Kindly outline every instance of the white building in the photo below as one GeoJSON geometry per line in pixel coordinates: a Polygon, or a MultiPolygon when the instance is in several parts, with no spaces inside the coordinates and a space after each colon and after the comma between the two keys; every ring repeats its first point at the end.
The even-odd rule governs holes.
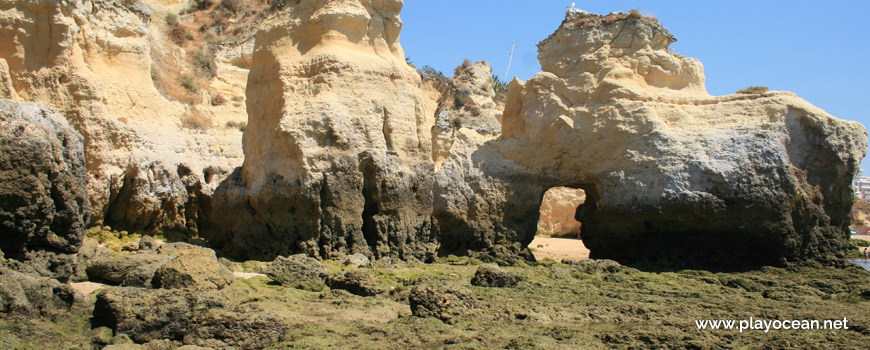
{"type": "Polygon", "coordinates": [[[855,190],[855,194],[858,198],[865,199],[870,199],[870,177],[863,176],[863,171],[860,171],[858,175],[855,178],[853,182],[853,186],[855,190]]]}

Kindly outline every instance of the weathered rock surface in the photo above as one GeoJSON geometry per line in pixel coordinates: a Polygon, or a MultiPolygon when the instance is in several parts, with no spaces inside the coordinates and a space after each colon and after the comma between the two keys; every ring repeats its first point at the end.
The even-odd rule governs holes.
{"type": "Polygon", "coordinates": [[[277,257],[270,265],[266,271],[266,275],[283,285],[306,290],[317,291],[322,290],[329,275],[327,269],[316,259],[307,256],[303,254],[298,254],[287,257],[277,257]]]}
{"type": "MultiPolygon", "coordinates": [[[[241,132],[235,128],[211,128],[205,132],[183,126],[182,117],[199,112],[212,122],[242,121],[245,117],[241,108],[200,106],[194,109],[165,95],[155,87],[154,74],[166,69],[167,64],[158,64],[157,57],[175,64],[186,54],[170,40],[164,19],[166,14],[177,10],[166,7],[170,2],[148,1],[71,0],[67,1],[33,0],[1,0],[0,5],[0,96],[41,103],[54,109],[67,118],[72,126],[84,136],[86,165],[88,171],[87,192],[94,209],[92,224],[107,223],[114,227],[131,231],[163,232],[172,231],[192,235],[207,226],[210,194],[223,178],[242,161],[240,142],[241,132]]],[[[224,96],[231,98],[229,89],[222,89],[224,96]]]]}
{"type": "Polygon", "coordinates": [[[234,280],[233,273],[226,267],[222,264],[218,262],[213,252],[211,256],[194,254],[180,255],[160,267],[156,270],[152,279],[152,285],[156,288],[185,288],[208,289],[222,289],[230,285],[234,280]]]}
{"type": "Polygon", "coordinates": [[[457,318],[465,314],[475,307],[475,302],[469,290],[455,285],[428,285],[424,286],[416,286],[412,288],[409,297],[410,305],[413,315],[420,317],[435,317],[447,323],[454,323],[457,318]]]}
{"type": "MultiPolygon", "coordinates": [[[[87,268],[88,277],[93,280],[135,287],[172,289],[177,288],[204,289],[221,289],[230,285],[234,280],[232,273],[229,269],[218,261],[213,250],[184,243],[166,243],[155,247],[148,244],[152,249],[144,249],[138,252],[117,256],[106,256],[90,261],[87,268]]],[[[152,238],[143,240],[157,245],[152,238]]]]}
{"type": "Polygon", "coordinates": [[[439,254],[471,254],[488,261],[496,257],[513,262],[526,246],[519,243],[528,230],[533,229],[537,216],[531,217],[537,211],[524,210],[534,198],[520,198],[514,194],[537,193],[538,184],[531,182],[521,182],[524,171],[513,162],[501,156],[493,146],[501,132],[501,105],[494,102],[495,92],[492,87],[491,69],[483,61],[471,65],[465,64],[457,68],[457,73],[451,81],[450,86],[440,101],[436,116],[436,124],[432,127],[433,143],[433,160],[436,164],[435,183],[433,187],[433,216],[436,220],[440,243],[439,254]],[[520,219],[516,221],[503,220],[505,216],[520,219]]]}
{"type": "Polygon", "coordinates": [[[523,84],[517,80],[510,83],[498,149],[548,186],[567,186],[585,189],[587,198],[576,217],[583,223],[583,239],[593,258],[612,258],[624,263],[643,260],[698,264],[777,264],[789,261],[832,261],[842,259],[848,236],[848,217],[853,198],[850,183],[866,150],[867,133],[859,123],[839,120],[787,92],[711,97],[705,92],[702,65],[696,60],[668,52],[668,46],[677,39],[655,21],[618,14],[602,16],[577,12],[570,14],[555,33],[539,44],[539,57],[544,71],[523,84]]]}
{"type": "Polygon", "coordinates": [[[580,189],[575,189],[564,187],[556,187],[548,190],[544,195],[540,208],[540,217],[537,226],[537,235],[548,236],[575,236],[582,224],[575,219],[576,211],[577,207],[585,201],[585,192],[580,189]]]}
{"type": "Polygon", "coordinates": [[[335,289],[342,289],[356,295],[365,296],[371,296],[386,292],[383,288],[378,285],[377,279],[372,272],[367,269],[361,269],[357,268],[340,272],[334,275],[329,277],[328,282],[330,288],[335,289]]]}
{"type": "Polygon", "coordinates": [[[152,279],[156,271],[162,266],[176,257],[169,255],[145,254],[130,254],[124,256],[100,258],[90,262],[87,268],[88,277],[92,280],[108,282],[126,286],[149,287],[152,285],[152,279]]]}
{"type": "Polygon", "coordinates": [[[346,265],[350,265],[356,267],[366,267],[370,265],[370,259],[362,254],[355,254],[348,256],[344,259],[343,264],[346,265]]]}
{"type": "Polygon", "coordinates": [[[86,188],[87,182],[82,136],[72,128],[62,116],[34,103],[20,103],[0,98],[0,199],[0,228],[3,238],[0,242],[0,247],[7,257],[22,260],[30,251],[41,250],[60,253],[76,253],[81,245],[85,226],[89,219],[90,209],[86,188]]]}
{"type": "Polygon", "coordinates": [[[175,289],[171,290],[150,290],[135,288],[112,288],[101,291],[98,295],[94,309],[94,325],[112,328],[118,334],[126,334],[139,344],[154,340],[165,339],[183,342],[187,344],[221,348],[230,348],[259,349],[279,341],[290,327],[282,320],[265,313],[239,309],[228,297],[216,291],[175,289]]]}
{"type": "Polygon", "coordinates": [[[432,230],[432,206],[431,115],[425,111],[420,90],[420,76],[408,65],[398,39],[402,23],[398,16],[403,1],[303,1],[285,4],[284,13],[257,34],[247,92],[249,120],[243,141],[246,162],[218,196],[213,217],[218,225],[228,229],[213,240],[223,242],[227,254],[264,259],[301,252],[314,256],[335,257],[345,254],[362,253],[378,258],[384,256],[421,259],[436,248],[432,230]]]}
{"type": "Polygon", "coordinates": [[[516,274],[499,267],[496,265],[481,265],[476,271],[470,283],[475,286],[490,287],[515,287],[519,282],[521,278],[516,274]]]}
{"type": "Polygon", "coordinates": [[[0,313],[5,314],[27,316],[37,316],[52,317],[69,312],[71,308],[75,306],[77,301],[82,301],[83,297],[68,285],[60,283],[56,280],[27,274],[12,270],[0,264],[0,313]]]}

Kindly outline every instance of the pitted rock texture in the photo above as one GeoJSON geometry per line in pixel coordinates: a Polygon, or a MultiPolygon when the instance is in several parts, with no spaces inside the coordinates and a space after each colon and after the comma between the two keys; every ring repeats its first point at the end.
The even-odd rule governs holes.
{"type": "Polygon", "coordinates": [[[153,340],[166,339],[192,344],[222,349],[230,348],[261,349],[273,343],[280,341],[289,328],[285,321],[276,316],[255,310],[246,310],[234,302],[226,295],[214,290],[165,289],[151,290],[136,288],[106,288],[98,294],[94,308],[94,326],[104,326],[114,329],[116,334],[126,334],[138,343],[145,343],[153,340]]]}
{"type": "Polygon", "coordinates": [[[31,316],[54,317],[68,312],[85,298],[66,284],[61,283],[56,280],[27,274],[12,270],[0,264],[0,314],[31,316]]]}
{"type": "MultiPolygon", "coordinates": [[[[193,236],[206,227],[211,193],[233,168],[241,164],[240,130],[233,128],[213,128],[205,131],[186,128],[182,122],[184,116],[200,112],[215,124],[245,120],[244,111],[240,108],[201,106],[194,108],[166,96],[157,89],[152,74],[164,68],[155,63],[155,57],[182,57],[185,53],[167,37],[165,14],[178,12],[163,1],[72,0],[0,0],[0,96],[44,104],[59,112],[84,138],[84,152],[88,174],[88,195],[94,210],[91,224],[107,224],[122,230],[159,233],[169,231],[193,236]]],[[[232,88],[220,89],[227,99],[232,98],[232,88]]]]}
{"type": "Polygon", "coordinates": [[[325,286],[326,280],[329,275],[325,266],[316,259],[301,254],[298,254],[287,257],[277,257],[270,265],[265,273],[272,279],[285,286],[313,291],[321,291],[325,286]]]}
{"type": "Polygon", "coordinates": [[[82,136],[72,128],[62,116],[35,103],[20,103],[0,98],[0,230],[3,238],[0,242],[0,247],[7,258],[26,259],[31,251],[44,251],[72,254],[76,253],[81,245],[85,227],[90,215],[90,205],[87,195],[87,181],[82,136]]]}
{"type": "Polygon", "coordinates": [[[409,302],[413,315],[419,317],[435,317],[449,324],[453,324],[457,322],[459,317],[464,315],[476,307],[476,302],[471,293],[467,288],[454,285],[441,284],[435,285],[416,286],[411,289],[409,296],[409,302]]]}
{"type": "Polygon", "coordinates": [[[233,175],[216,196],[214,220],[224,230],[210,237],[230,255],[265,259],[299,252],[324,258],[359,253],[378,258],[387,256],[405,259],[421,259],[436,248],[433,232],[432,207],[431,115],[426,112],[420,87],[420,76],[408,65],[398,39],[402,23],[398,16],[403,1],[303,1],[285,4],[283,14],[264,26],[257,35],[246,92],[249,121],[243,140],[245,162],[239,172],[233,175]]]}
{"type": "Polygon", "coordinates": [[[848,236],[849,212],[853,199],[850,183],[867,148],[867,133],[859,123],[839,120],[787,92],[712,97],[706,94],[700,62],[667,51],[674,37],[655,21],[622,14],[602,15],[571,13],[556,32],[538,45],[543,71],[525,83],[515,80],[510,84],[498,150],[549,185],[582,188],[588,197],[576,216],[583,225],[583,239],[593,258],[611,258],[621,262],[654,261],[677,264],[724,265],[780,264],[790,261],[836,261],[842,259],[848,236]]]}

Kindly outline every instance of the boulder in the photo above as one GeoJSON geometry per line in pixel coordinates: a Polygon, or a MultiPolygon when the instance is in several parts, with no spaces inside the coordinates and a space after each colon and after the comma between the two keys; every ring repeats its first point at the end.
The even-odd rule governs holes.
{"type": "Polygon", "coordinates": [[[143,254],[139,254],[132,254],[115,257],[106,257],[94,260],[88,264],[87,271],[88,277],[92,280],[101,281],[109,283],[120,284],[125,286],[148,287],[152,286],[152,279],[159,268],[176,257],[169,255],[143,254]]]}
{"type": "Polygon", "coordinates": [[[367,267],[370,263],[370,259],[362,254],[355,254],[348,256],[344,259],[343,264],[346,265],[350,265],[354,267],[367,267]]]}
{"type": "Polygon", "coordinates": [[[85,227],[90,215],[90,204],[87,193],[87,179],[82,135],[72,128],[64,117],[35,103],[20,103],[0,98],[0,185],[0,223],[4,238],[0,243],[0,247],[8,258],[23,260],[29,251],[40,250],[72,254],[76,253],[81,245],[85,227]]]}
{"type": "Polygon", "coordinates": [[[313,291],[319,291],[323,289],[326,280],[329,275],[325,266],[316,259],[307,256],[303,254],[297,254],[287,257],[278,257],[273,261],[265,272],[268,277],[285,286],[313,291]]]}
{"type": "Polygon", "coordinates": [[[440,284],[438,285],[432,285],[416,286],[411,289],[409,296],[409,300],[412,313],[418,317],[435,317],[449,324],[455,323],[457,318],[465,314],[474,308],[476,303],[468,289],[454,285],[440,284]]]}
{"type": "Polygon", "coordinates": [[[147,235],[140,238],[138,250],[152,250],[156,249],[159,245],[159,243],[152,237],[147,235]]]}
{"type": "Polygon", "coordinates": [[[480,265],[476,271],[470,283],[475,286],[488,287],[515,287],[521,279],[519,275],[501,268],[496,265],[480,265]]]}
{"type": "Polygon", "coordinates": [[[166,289],[150,290],[135,288],[108,288],[98,293],[94,309],[94,325],[112,328],[116,334],[125,333],[138,343],[164,339],[175,341],[183,341],[187,344],[223,348],[260,349],[270,344],[280,341],[289,327],[282,319],[260,312],[251,312],[247,310],[234,311],[236,306],[226,296],[215,290],[202,290],[166,289]]]}
{"type": "Polygon", "coordinates": [[[166,289],[175,288],[218,289],[222,289],[228,286],[234,282],[234,274],[226,267],[218,261],[212,252],[211,256],[194,254],[186,255],[180,255],[159,267],[155,272],[152,281],[153,287],[166,289]]]}
{"type": "Polygon", "coordinates": [[[372,272],[367,269],[352,269],[350,270],[342,271],[330,277],[328,281],[329,287],[333,289],[342,289],[359,296],[372,296],[386,292],[383,288],[379,286],[377,277],[372,272]]]}
{"type": "Polygon", "coordinates": [[[24,316],[32,316],[53,317],[68,313],[80,301],[84,300],[83,296],[68,285],[55,280],[23,273],[0,266],[0,314],[4,314],[24,316]]]}

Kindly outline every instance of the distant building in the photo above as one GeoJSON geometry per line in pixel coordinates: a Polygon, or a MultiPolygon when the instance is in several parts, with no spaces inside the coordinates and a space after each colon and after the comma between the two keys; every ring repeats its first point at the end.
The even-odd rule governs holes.
{"type": "Polygon", "coordinates": [[[853,182],[853,186],[855,190],[855,194],[858,198],[870,200],[870,177],[863,176],[863,171],[860,171],[858,175],[855,178],[853,182]]]}

